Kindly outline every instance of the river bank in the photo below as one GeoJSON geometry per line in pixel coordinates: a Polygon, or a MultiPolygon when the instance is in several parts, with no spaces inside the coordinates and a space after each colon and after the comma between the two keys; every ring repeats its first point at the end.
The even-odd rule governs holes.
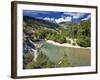
{"type": "Polygon", "coordinates": [[[74,45],[66,43],[61,44],[57,42],[55,42],[51,40],[46,40],[47,43],[50,43],[54,45],[66,47],[79,48],[85,49],[90,49],[90,47],[86,47],[86,48],[85,47],[81,47],[77,45],[74,45]]]}

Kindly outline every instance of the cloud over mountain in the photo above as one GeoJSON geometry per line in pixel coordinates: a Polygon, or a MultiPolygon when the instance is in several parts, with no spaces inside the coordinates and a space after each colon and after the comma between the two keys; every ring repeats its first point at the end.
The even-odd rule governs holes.
{"type": "Polygon", "coordinates": [[[91,19],[91,15],[88,15],[88,16],[82,19],[83,20],[87,20],[91,19]]]}
{"type": "Polygon", "coordinates": [[[68,22],[72,21],[76,23],[80,23],[81,20],[87,20],[91,18],[91,14],[90,13],[86,13],[74,12],[62,12],[48,11],[42,11],[28,10],[23,10],[23,15],[25,15],[33,17],[40,19],[52,21],[54,21],[58,23],[63,22],[68,22]]]}
{"type": "Polygon", "coordinates": [[[62,17],[55,20],[57,23],[64,22],[68,22],[72,21],[72,18],[69,16],[65,17],[62,17]]]}
{"type": "Polygon", "coordinates": [[[65,12],[64,15],[67,16],[71,16],[75,19],[80,19],[78,18],[85,16],[83,15],[87,15],[84,13],[80,13],[74,12],[70,13],[72,12],[65,12]]]}

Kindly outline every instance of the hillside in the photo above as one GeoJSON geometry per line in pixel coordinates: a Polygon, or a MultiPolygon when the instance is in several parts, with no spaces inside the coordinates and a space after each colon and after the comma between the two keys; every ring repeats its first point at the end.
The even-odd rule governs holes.
{"type": "Polygon", "coordinates": [[[57,23],[45,20],[32,17],[28,16],[23,16],[23,19],[24,23],[25,23],[29,26],[33,26],[34,28],[43,28],[41,27],[48,28],[55,28],[60,27],[57,23]],[[39,27],[37,27],[37,26],[38,26],[39,27]]]}
{"type": "MultiPolygon", "coordinates": [[[[78,23],[68,22],[62,22],[58,24],[56,22],[45,20],[32,17],[28,16],[23,16],[23,20],[24,24],[23,23],[24,29],[23,28],[24,34],[24,39],[26,39],[26,37],[30,37],[28,38],[31,39],[33,41],[37,41],[42,39],[46,39],[56,41],[54,42],[64,43],[69,42],[70,44],[69,40],[66,40],[66,38],[69,38],[74,40],[74,39],[78,40],[76,42],[79,46],[84,47],[90,47],[90,20],[83,20],[79,22],[81,23],[76,24],[78,23]]],[[[76,44],[74,43],[73,43],[74,45],[76,44]]]]}

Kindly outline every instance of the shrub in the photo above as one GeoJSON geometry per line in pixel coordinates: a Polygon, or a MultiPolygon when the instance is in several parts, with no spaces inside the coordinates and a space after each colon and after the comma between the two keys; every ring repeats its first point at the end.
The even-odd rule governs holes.
{"type": "Polygon", "coordinates": [[[90,38],[86,37],[82,37],[84,38],[80,38],[77,40],[77,44],[82,47],[90,47],[90,38]]]}
{"type": "Polygon", "coordinates": [[[64,37],[60,37],[57,42],[62,43],[60,44],[65,43],[66,43],[66,38],[64,37]]]}
{"type": "Polygon", "coordinates": [[[75,46],[76,44],[77,43],[73,43],[71,44],[75,46]]]}

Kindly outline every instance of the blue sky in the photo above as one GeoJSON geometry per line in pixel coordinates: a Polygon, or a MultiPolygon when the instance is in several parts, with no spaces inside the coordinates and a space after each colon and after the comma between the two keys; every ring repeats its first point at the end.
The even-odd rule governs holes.
{"type": "Polygon", "coordinates": [[[77,23],[81,21],[82,20],[86,20],[91,19],[91,14],[89,13],[84,13],[70,12],[61,12],[47,11],[41,11],[27,10],[23,10],[23,15],[25,15],[37,18],[47,20],[52,20],[58,23],[63,22],[72,22],[72,21],[77,23]]]}

